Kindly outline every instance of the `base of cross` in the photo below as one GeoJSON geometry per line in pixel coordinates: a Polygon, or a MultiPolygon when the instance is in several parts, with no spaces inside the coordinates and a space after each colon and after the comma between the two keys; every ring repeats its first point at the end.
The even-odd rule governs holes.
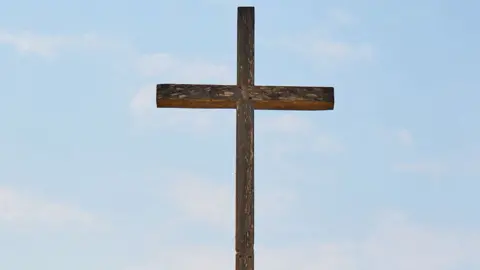
{"type": "Polygon", "coordinates": [[[236,256],[235,269],[239,269],[244,270],[242,269],[249,270],[253,270],[254,268],[254,256],[253,252],[252,254],[247,256],[243,255],[237,253],[236,256]]]}

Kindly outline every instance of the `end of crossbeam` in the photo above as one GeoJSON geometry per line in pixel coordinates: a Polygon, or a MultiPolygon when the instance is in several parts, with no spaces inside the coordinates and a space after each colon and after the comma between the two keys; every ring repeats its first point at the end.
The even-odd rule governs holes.
{"type": "Polygon", "coordinates": [[[156,102],[157,108],[189,108],[196,109],[194,108],[207,109],[231,109],[236,108],[236,103],[235,92],[237,92],[238,87],[234,85],[201,85],[179,84],[157,84],[156,102]]]}
{"type": "Polygon", "coordinates": [[[299,110],[303,111],[326,110],[334,110],[334,87],[318,87],[296,86],[255,86],[254,90],[250,92],[250,98],[254,104],[255,109],[268,110],[299,110]]]}

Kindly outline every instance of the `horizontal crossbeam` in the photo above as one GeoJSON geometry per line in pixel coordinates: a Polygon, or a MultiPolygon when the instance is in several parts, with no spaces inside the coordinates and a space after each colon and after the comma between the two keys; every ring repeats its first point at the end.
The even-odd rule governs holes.
{"type": "MultiPolygon", "coordinates": [[[[333,110],[334,106],[334,87],[313,87],[291,86],[255,86],[248,90],[249,97],[255,109],[270,110],[333,110]]],[[[238,86],[234,85],[204,85],[182,84],[157,84],[157,108],[205,108],[220,109],[225,108],[234,109],[240,92],[238,86]]]]}

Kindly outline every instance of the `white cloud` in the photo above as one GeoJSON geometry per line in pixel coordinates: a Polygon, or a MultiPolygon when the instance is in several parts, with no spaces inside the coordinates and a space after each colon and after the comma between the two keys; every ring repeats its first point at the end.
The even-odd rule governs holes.
{"type": "Polygon", "coordinates": [[[270,46],[274,47],[278,47],[301,56],[314,63],[316,67],[333,69],[346,66],[348,64],[363,62],[370,62],[374,60],[374,47],[368,42],[356,42],[344,41],[331,37],[330,35],[314,33],[304,33],[281,39],[270,43],[270,46]]]}
{"type": "Polygon", "coordinates": [[[147,85],[139,89],[134,96],[130,103],[130,108],[133,114],[139,117],[146,117],[150,114],[156,110],[156,87],[155,83],[150,85],[147,85]]]}
{"type": "Polygon", "coordinates": [[[383,269],[404,270],[408,269],[413,270],[428,269],[437,270],[460,269],[463,263],[468,263],[473,264],[474,268],[480,267],[480,261],[477,256],[477,251],[480,247],[480,235],[478,231],[468,231],[437,228],[429,226],[413,223],[403,216],[399,215],[390,215],[381,220],[373,234],[363,242],[360,247],[364,257],[372,263],[373,269],[383,269]]]}
{"type": "Polygon", "coordinates": [[[327,132],[321,130],[308,118],[292,112],[280,112],[274,114],[264,115],[258,118],[256,125],[256,131],[259,135],[269,139],[267,142],[269,144],[268,149],[271,153],[271,157],[280,157],[286,154],[290,154],[293,152],[312,152],[333,155],[341,153],[345,151],[345,147],[340,139],[336,138],[327,132]]]}
{"type": "Polygon", "coordinates": [[[405,173],[412,173],[421,174],[437,178],[449,172],[450,168],[445,164],[439,162],[433,161],[415,161],[417,162],[401,163],[397,163],[393,165],[394,171],[405,173]]]}
{"type": "Polygon", "coordinates": [[[304,31],[301,33],[295,33],[288,37],[284,37],[270,42],[270,46],[278,47],[302,56],[308,60],[313,62],[316,67],[331,69],[345,66],[351,64],[361,62],[371,62],[374,58],[374,47],[369,41],[351,41],[338,38],[340,32],[346,27],[354,27],[358,20],[348,12],[342,9],[330,9],[322,19],[317,23],[319,26],[311,30],[304,31]]]}
{"type": "MultiPolygon", "coordinates": [[[[420,144],[422,142],[416,142],[410,130],[403,128],[401,129],[391,129],[386,132],[387,136],[394,144],[402,146],[404,149],[413,150],[409,152],[413,154],[414,158],[406,158],[402,161],[398,160],[392,163],[391,168],[394,172],[408,174],[421,175],[436,180],[447,177],[460,177],[463,179],[471,179],[479,174],[479,158],[476,149],[472,149],[463,152],[453,153],[446,155],[437,153],[434,157],[428,153],[423,153],[414,147],[416,144],[420,144]]],[[[383,132],[382,136],[386,134],[383,132]]]]}
{"type": "Polygon", "coordinates": [[[337,154],[342,152],[345,151],[345,146],[337,139],[332,136],[324,134],[319,134],[321,135],[316,136],[314,140],[312,145],[312,149],[316,152],[324,153],[329,154],[337,154]]]}
{"type": "MultiPolygon", "coordinates": [[[[399,270],[440,270],[461,269],[462,266],[469,265],[472,269],[480,267],[480,259],[477,254],[480,247],[480,231],[469,231],[438,228],[415,223],[400,215],[386,215],[373,227],[371,233],[362,239],[345,242],[316,242],[314,238],[304,242],[294,241],[288,241],[282,246],[272,246],[267,243],[260,243],[256,245],[256,268],[268,270],[289,270],[293,269],[306,270],[312,269],[327,270],[382,270],[386,269],[399,270]]],[[[162,269],[168,270],[207,269],[212,270],[233,269],[234,263],[234,255],[233,248],[228,246],[217,246],[207,243],[201,246],[193,245],[175,245],[160,247],[155,259],[135,267],[126,268],[130,270],[139,270],[162,269]]]]}
{"type": "Polygon", "coordinates": [[[366,62],[373,60],[374,52],[372,45],[365,42],[351,42],[336,40],[328,37],[304,36],[302,37],[292,38],[291,41],[286,41],[282,42],[284,47],[289,50],[303,55],[311,60],[315,61],[318,66],[334,68],[343,65],[354,62],[366,62]]]}
{"type": "Polygon", "coordinates": [[[312,123],[305,118],[297,116],[295,113],[283,112],[277,114],[266,116],[257,117],[257,121],[256,125],[258,126],[256,129],[259,133],[264,134],[271,134],[269,135],[278,134],[304,134],[310,132],[313,128],[312,123]]]}
{"type": "Polygon", "coordinates": [[[74,36],[56,35],[41,35],[28,32],[9,32],[0,30],[0,44],[3,44],[11,46],[20,53],[29,54],[36,54],[45,57],[51,57],[64,50],[69,49],[109,49],[116,48],[124,45],[119,45],[119,43],[101,38],[93,34],[86,34],[74,36]]]}
{"type": "Polygon", "coordinates": [[[56,227],[68,225],[87,227],[97,227],[99,224],[97,219],[90,214],[75,207],[58,203],[49,202],[45,200],[26,193],[21,193],[8,188],[0,188],[0,223],[11,224],[18,226],[43,225],[56,227]]]}
{"type": "MultiPolygon", "coordinates": [[[[431,178],[438,179],[452,171],[452,167],[460,167],[456,162],[441,160],[437,158],[431,159],[432,158],[421,159],[417,159],[405,161],[397,161],[392,164],[392,170],[399,173],[423,175],[431,178]]],[[[394,145],[399,145],[404,148],[414,150],[413,154],[419,156],[414,146],[414,139],[411,131],[405,128],[400,128],[398,129],[390,129],[387,133],[390,140],[392,140],[394,145]]],[[[465,171],[464,168],[456,168],[465,171]]]]}
{"type": "Polygon", "coordinates": [[[166,83],[194,83],[223,84],[235,84],[235,72],[225,65],[212,63],[198,59],[184,59],[170,54],[160,53],[156,53],[154,54],[148,54],[139,56],[136,65],[137,69],[141,75],[149,77],[157,77],[162,79],[166,83]]]}
{"type": "MultiPolygon", "coordinates": [[[[186,174],[179,174],[171,178],[170,186],[165,191],[171,205],[178,209],[182,216],[190,222],[195,222],[215,227],[224,230],[230,230],[234,225],[234,216],[233,214],[235,193],[233,185],[235,175],[232,173],[232,179],[226,184],[208,179],[186,174]]],[[[256,197],[256,213],[267,219],[272,219],[280,217],[290,210],[292,204],[296,198],[295,192],[291,190],[286,190],[279,188],[272,188],[266,193],[256,197]]]]}
{"type": "Polygon", "coordinates": [[[201,223],[205,223],[212,226],[223,228],[229,227],[232,223],[232,219],[231,210],[234,206],[234,193],[230,186],[215,183],[210,180],[205,179],[191,175],[179,175],[173,178],[167,194],[173,206],[177,208],[188,218],[201,223]]]}
{"type": "Polygon", "coordinates": [[[412,146],[413,144],[413,137],[412,133],[408,130],[404,128],[402,128],[396,132],[395,136],[402,146],[412,146]]]}
{"type": "Polygon", "coordinates": [[[348,25],[353,24],[357,21],[356,20],[349,12],[343,9],[337,8],[333,8],[328,11],[328,17],[333,25],[348,25]]]}
{"type": "Polygon", "coordinates": [[[268,147],[270,154],[273,158],[281,159],[282,157],[289,156],[291,157],[293,153],[313,153],[325,155],[330,156],[334,156],[343,153],[346,149],[343,143],[339,140],[329,134],[315,133],[310,136],[288,138],[284,136],[271,141],[268,147]]]}

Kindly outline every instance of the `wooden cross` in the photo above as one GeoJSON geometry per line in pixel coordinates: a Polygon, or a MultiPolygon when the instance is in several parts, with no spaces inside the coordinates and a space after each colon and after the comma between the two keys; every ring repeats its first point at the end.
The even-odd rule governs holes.
{"type": "Polygon", "coordinates": [[[254,109],[275,110],[334,110],[334,87],[271,86],[254,86],[254,7],[238,7],[237,38],[237,85],[202,85],[180,84],[157,84],[156,102],[158,108],[210,108],[214,109],[227,108],[231,109],[236,108],[237,113],[236,120],[236,226],[235,245],[236,255],[235,270],[254,270],[254,109]]]}

